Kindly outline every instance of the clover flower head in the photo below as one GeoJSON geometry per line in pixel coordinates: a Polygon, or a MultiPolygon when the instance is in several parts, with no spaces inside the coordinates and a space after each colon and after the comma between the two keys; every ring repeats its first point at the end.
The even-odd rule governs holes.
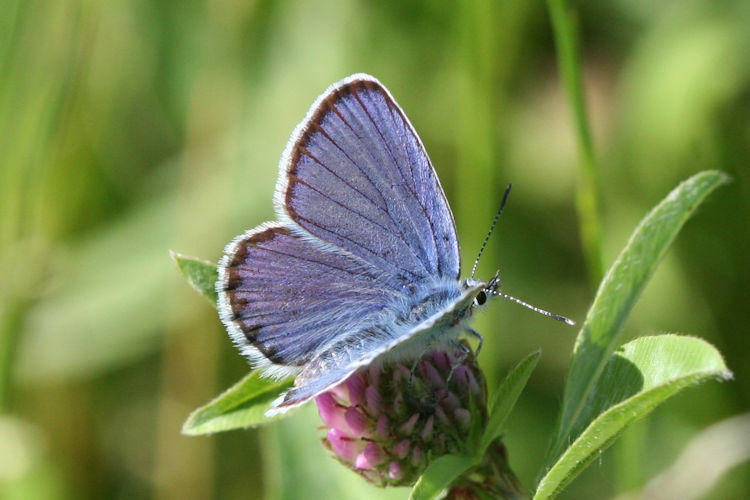
{"type": "Polygon", "coordinates": [[[316,397],[315,401],[327,432],[322,442],[340,462],[358,473],[370,482],[380,486],[399,486],[413,484],[431,461],[444,454],[465,452],[473,426],[483,427],[486,420],[486,384],[473,355],[461,349],[436,349],[428,352],[419,359],[411,362],[385,362],[362,368],[336,387],[316,397]]]}

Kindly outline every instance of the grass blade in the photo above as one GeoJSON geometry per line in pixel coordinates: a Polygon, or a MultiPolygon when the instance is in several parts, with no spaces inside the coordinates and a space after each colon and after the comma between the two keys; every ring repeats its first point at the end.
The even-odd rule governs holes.
{"type": "Polygon", "coordinates": [[[599,176],[586,108],[585,95],[583,89],[577,21],[576,13],[565,0],[547,0],[557,52],[557,58],[564,86],[574,119],[580,162],[580,182],[577,194],[577,204],[578,217],[581,229],[581,238],[591,282],[594,286],[601,279],[603,268],[601,252],[601,228],[599,203],[599,176]]]}

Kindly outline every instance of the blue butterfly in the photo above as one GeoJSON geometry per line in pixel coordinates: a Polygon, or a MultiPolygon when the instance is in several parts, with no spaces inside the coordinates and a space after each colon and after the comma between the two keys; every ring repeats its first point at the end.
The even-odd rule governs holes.
{"type": "Polygon", "coordinates": [[[295,384],[271,405],[269,416],[302,404],[342,382],[357,369],[375,361],[414,358],[435,347],[454,345],[463,332],[477,333],[464,325],[475,307],[484,304],[489,296],[498,294],[498,280],[460,279],[460,255],[454,219],[437,175],[414,128],[386,88],[372,76],[356,73],[331,86],[317,99],[302,122],[295,129],[280,160],[274,203],[278,221],[266,222],[230,241],[218,267],[219,315],[237,347],[264,376],[279,378],[295,376],[295,384]]]}

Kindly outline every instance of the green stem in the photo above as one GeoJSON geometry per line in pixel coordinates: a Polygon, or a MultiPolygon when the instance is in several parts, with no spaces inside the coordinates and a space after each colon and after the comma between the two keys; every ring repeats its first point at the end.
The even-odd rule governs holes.
{"type": "Polygon", "coordinates": [[[3,310],[0,314],[0,414],[9,411],[10,407],[12,381],[12,377],[20,327],[26,308],[26,301],[21,299],[11,299],[6,302],[3,310]]]}
{"type": "Polygon", "coordinates": [[[592,142],[583,89],[578,32],[578,20],[575,10],[564,0],[548,0],[548,4],[557,51],[557,57],[567,97],[572,110],[575,123],[580,165],[580,182],[577,197],[577,208],[581,233],[582,244],[592,287],[596,288],[603,275],[601,240],[599,173],[592,142]]]}
{"type": "Polygon", "coordinates": [[[529,497],[522,487],[519,481],[511,469],[508,460],[507,451],[501,440],[498,439],[487,448],[482,462],[459,480],[449,491],[446,498],[450,500],[471,500],[487,498],[506,500],[527,500],[529,497]]]}

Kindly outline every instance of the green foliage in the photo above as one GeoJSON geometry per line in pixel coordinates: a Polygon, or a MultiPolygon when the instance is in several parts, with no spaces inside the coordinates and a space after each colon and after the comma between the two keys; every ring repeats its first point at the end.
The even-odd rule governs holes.
{"type": "MultiPolygon", "coordinates": [[[[288,412],[270,417],[264,415],[273,401],[284,391],[292,386],[293,380],[274,380],[260,377],[258,372],[251,372],[227,390],[205,405],[193,411],[183,425],[182,432],[187,435],[196,435],[211,434],[224,431],[255,427],[278,420],[293,413],[288,412]]],[[[171,257],[192,287],[200,294],[210,300],[215,307],[217,302],[216,283],[218,275],[215,264],[199,259],[171,252],[171,257]]]]}
{"type": "Polygon", "coordinates": [[[528,356],[511,369],[499,386],[494,392],[489,403],[489,418],[477,452],[479,459],[483,456],[487,448],[492,442],[501,437],[504,430],[504,426],[508,416],[516,403],[539,359],[540,352],[538,351],[528,356]]]}
{"type": "Polygon", "coordinates": [[[175,252],[170,252],[170,256],[193,288],[199,293],[205,297],[216,307],[218,299],[215,285],[218,279],[218,275],[216,265],[210,262],[193,257],[185,256],[175,252]]]}
{"type": "Polygon", "coordinates": [[[428,467],[414,486],[409,497],[410,500],[431,500],[437,497],[467,470],[476,464],[476,457],[457,455],[445,455],[433,461],[428,467]]]}
{"type": "Polygon", "coordinates": [[[669,335],[641,338],[624,345],[610,358],[595,389],[585,413],[584,421],[591,419],[584,431],[565,449],[562,455],[546,473],[538,485],[534,498],[541,500],[555,497],[579,474],[607,448],[627,427],[645,416],[671,396],[684,389],[710,379],[727,379],[731,377],[722,357],[714,347],[701,339],[669,335]]]}
{"type": "MultiPolygon", "coordinates": [[[[649,413],[668,398],[683,389],[709,379],[731,377],[722,357],[713,346],[699,339],[666,335],[639,339],[624,345],[613,354],[621,327],[646,283],[683,224],[710,192],[728,180],[722,172],[702,172],[679,185],[643,219],[604,278],[579,335],[571,362],[556,441],[548,470],[540,482],[534,498],[544,499],[556,496],[629,426],[649,413]]],[[[515,403],[537,361],[537,352],[523,361],[510,373],[493,398],[489,423],[473,462],[465,457],[446,458],[425,473],[428,477],[415,486],[420,498],[432,498],[462,473],[481,460],[487,445],[500,434],[502,424],[515,403]],[[451,463],[455,469],[447,475],[444,468],[451,463]]]]}
{"type": "Polygon", "coordinates": [[[678,186],[642,220],[605,276],[590,308],[576,342],[569,370],[558,429],[547,466],[548,471],[539,484],[535,498],[552,498],[577,476],[600,451],[607,448],[622,431],[678,391],[712,377],[727,376],[728,371],[719,353],[709,344],[699,340],[674,337],[652,337],[631,342],[612,357],[623,324],[654,270],[686,220],[713,189],[728,181],[722,172],[709,171],[697,174],[678,186]]]}
{"type": "Polygon", "coordinates": [[[577,194],[577,210],[581,229],[580,236],[591,280],[594,285],[601,279],[603,266],[601,251],[601,239],[600,200],[601,192],[599,174],[590,128],[582,80],[583,76],[581,67],[577,11],[565,0],[547,0],[557,51],[557,58],[568,101],[573,112],[579,158],[579,173],[580,183],[577,194]]]}
{"type": "Polygon", "coordinates": [[[576,437],[573,431],[582,429],[589,422],[581,421],[581,415],[616,345],[623,323],[659,262],[684,223],[706,196],[717,187],[727,181],[726,175],[720,172],[710,171],[697,174],[677,187],[643,219],[603,279],[593,303],[589,309],[582,328],[577,338],[567,378],[562,410],[559,426],[552,449],[551,461],[557,457],[565,444],[576,437]]]}
{"type": "Polygon", "coordinates": [[[223,431],[254,427],[275,421],[290,414],[289,412],[268,418],[264,414],[279,394],[292,386],[292,380],[277,381],[261,378],[257,372],[251,372],[233,386],[207,404],[193,411],[183,425],[182,432],[187,435],[195,435],[210,434],[223,431]]]}

